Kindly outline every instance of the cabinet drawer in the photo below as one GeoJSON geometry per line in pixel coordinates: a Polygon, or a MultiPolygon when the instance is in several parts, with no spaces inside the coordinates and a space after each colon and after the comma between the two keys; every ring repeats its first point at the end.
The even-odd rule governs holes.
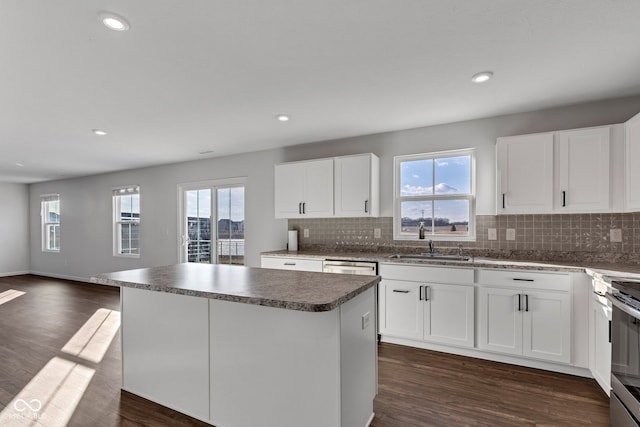
{"type": "Polygon", "coordinates": [[[530,289],[543,289],[561,291],[569,291],[571,282],[569,274],[563,273],[543,273],[519,270],[478,269],[478,283],[483,285],[513,287],[518,287],[530,289]]]}
{"type": "Polygon", "coordinates": [[[444,267],[435,267],[415,265],[381,264],[379,274],[384,279],[402,280],[418,282],[432,283],[473,284],[474,278],[474,272],[473,268],[444,267]]]}
{"type": "Polygon", "coordinates": [[[269,257],[261,257],[261,267],[264,268],[291,270],[315,272],[322,272],[323,260],[319,259],[309,259],[293,257],[291,258],[269,257]]]}

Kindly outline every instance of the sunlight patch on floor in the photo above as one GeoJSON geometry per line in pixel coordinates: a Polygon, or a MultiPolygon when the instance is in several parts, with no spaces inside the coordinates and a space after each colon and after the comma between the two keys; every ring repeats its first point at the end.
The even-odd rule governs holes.
{"type": "Polygon", "coordinates": [[[0,426],[14,427],[37,426],[51,427],[66,426],[88,386],[96,370],[54,356],[0,413],[0,426]]]}
{"type": "Polygon", "coordinates": [[[1,305],[16,298],[25,294],[25,292],[10,289],[8,290],[0,293],[0,305],[1,305]]]}
{"type": "Polygon", "coordinates": [[[95,363],[101,362],[120,326],[120,312],[108,309],[100,308],[94,314],[77,332],[67,343],[62,349],[63,352],[89,361],[95,363]]]}

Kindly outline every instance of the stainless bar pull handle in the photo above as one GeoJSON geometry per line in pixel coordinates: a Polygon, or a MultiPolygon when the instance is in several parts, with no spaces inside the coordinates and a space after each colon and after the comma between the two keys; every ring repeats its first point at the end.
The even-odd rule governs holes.
{"type": "Polygon", "coordinates": [[[297,264],[295,263],[289,262],[285,262],[284,265],[287,266],[294,266],[297,264]]]}
{"type": "Polygon", "coordinates": [[[505,193],[502,193],[502,208],[504,209],[506,208],[506,204],[505,200],[506,196],[505,193]]]}
{"type": "Polygon", "coordinates": [[[562,191],[562,207],[566,207],[566,191],[562,191]]]}
{"type": "Polygon", "coordinates": [[[368,213],[368,200],[365,200],[364,207],[364,212],[367,213],[368,213]]]}
{"type": "Polygon", "coordinates": [[[525,296],[525,311],[528,312],[529,310],[529,301],[528,296],[527,294],[523,295],[525,296]]]}
{"type": "Polygon", "coordinates": [[[513,278],[514,281],[519,281],[530,282],[534,282],[534,279],[517,278],[513,278]]]}
{"type": "Polygon", "coordinates": [[[429,290],[429,286],[424,286],[424,299],[425,301],[429,301],[429,294],[428,296],[429,290]]]}
{"type": "Polygon", "coordinates": [[[299,202],[299,214],[302,214],[302,202],[299,202]]]}
{"type": "Polygon", "coordinates": [[[419,289],[419,300],[422,301],[423,299],[423,286],[420,286],[419,289]]]}
{"type": "Polygon", "coordinates": [[[402,293],[406,294],[409,293],[409,290],[406,290],[394,289],[393,292],[398,293],[402,293]]]}
{"type": "Polygon", "coordinates": [[[302,202],[302,213],[305,214],[306,214],[306,202],[302,202]]]}
{"type": "Polygon", "coordinates": [[[520,313],[521,309],[521,294],[516,295],[518,296],[518,310],[520,313]]]}

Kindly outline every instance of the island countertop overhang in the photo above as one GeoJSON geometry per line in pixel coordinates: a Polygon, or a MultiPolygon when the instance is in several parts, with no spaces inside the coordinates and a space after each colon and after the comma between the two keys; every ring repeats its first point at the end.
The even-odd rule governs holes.
{"type": "Polygon", "coordinates": [[[181,264],[122,271],[91,276],[91,282],[95,283],[207,298],[293,310],[315,312],[331,311],[368,289],[376,285],[380,280],[380,276],[364,276],[267,269],[240,266],[185,263],[181,264]]]}

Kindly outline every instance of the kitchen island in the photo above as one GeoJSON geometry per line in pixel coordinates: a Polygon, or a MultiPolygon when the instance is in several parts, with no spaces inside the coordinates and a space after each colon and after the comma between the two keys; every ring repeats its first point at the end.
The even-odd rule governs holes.
{"type": "Polygon", "coordinates": [[[168,266],[125,271],[94,276],[92,282],[121,286],[123,389],[219,427],[279,426],[367,426],[373,417],[373,400],[377,390],[376,319],[375,288],[379,277],[274,270],[236,266],[197,264],[180,264],[168,266]]]}

